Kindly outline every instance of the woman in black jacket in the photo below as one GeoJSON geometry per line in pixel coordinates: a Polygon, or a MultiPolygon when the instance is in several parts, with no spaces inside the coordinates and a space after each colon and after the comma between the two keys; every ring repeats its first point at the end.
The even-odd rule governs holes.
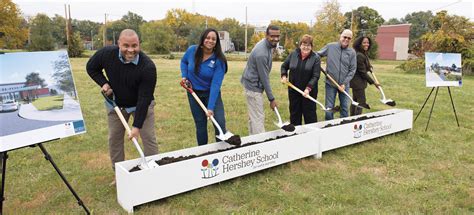
{"type": "MultiPolygon", "coordinates": [[[[312,51],[313,45],[313,38],[309,35],[303,35],[299,43],[299,47],[287,57],[281,67],[281,78],[284,84],[289,76],[289,81],[298,88],[303,91],[305,96],[309,95],[314,98],[317,98],[318,87],[317,83],[320,76],[320,57],[312,51]],[[288,69],[290,72],[288,75],[288,69]]],[[[290,114],[290,122],[294,125],[302,125],[302,117],[304,117],[305,124],[313,123],[317,121],[316,104],[310,100],[306,98],[296,91],[288,87],[289,106],[290,114]]]]}
{"type": "MultiPolygon", "coordinates": [[[[368,73],[372,70],[372,67],[369,60],[368,53],[371,47],[372,41],[369,37],[363,36],[358,38],[354,41],[353,46],[356,52],[357,62],[357,67],[356,72],[353,78],[350,83],[350,87],[352,88],[353,97],[354,101],[355,101],[361,104],[366,104],[365,88],[367,87],[367,83],[371,84],[375,84],[375,83],[371,77],[368,73]]],[[[350,116],[358,115],[362,114],[362,108],[352,105],[351,104],[350,111],[350,116]]],[[[376,84],[376,85],[377,87],[380,85],[376,84]]]]}

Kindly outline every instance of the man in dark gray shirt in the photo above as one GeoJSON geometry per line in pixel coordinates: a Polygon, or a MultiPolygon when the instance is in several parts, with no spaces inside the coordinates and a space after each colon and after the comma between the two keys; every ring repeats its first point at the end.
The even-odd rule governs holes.
{"type": "Polygon", "coordinates": [[[264,124],[265,120],[263,101],[263,92],[264,90],[270,103],[270,106],[272,110],[278,105],[272,93],[272,90],[270,84],[269,76],[272,66],[272,49],[276,47],[280,38],[280,31],[277,26],[269,25],[266,30],[266,37],[257,43],[250,54],[248,61],[241,79],[242,86],[244,86],[249,116],[249,134],[251,135],[265,132],[264,124]]]}
{"type": "MultiPolygon", "coordinates": [[[[336,95],[339,94],[339,99],[341,108],[340,115],[341,118],[348,116],[349,103],[349,99],[342,91],[349,93],[349,84],[355,73],[357,64],[355,51],[349,45],[353,35],[351,30],[346,29],[341,34],[338,42],[329,43],[316,53],[322,57],[327,56],[326,71],[338,84],[340,88],[332,84],[328,78],[326,78],[325,89],[325,102],[327,108],[334,108],[336,95]]],[[[325,120],[330,120],[334,118],[334,114],[331,112],[325,112],[325,120]]]]}

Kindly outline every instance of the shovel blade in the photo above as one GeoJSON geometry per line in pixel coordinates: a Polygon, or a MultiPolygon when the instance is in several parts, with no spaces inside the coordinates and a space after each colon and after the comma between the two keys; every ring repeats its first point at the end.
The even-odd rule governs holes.
{"type": "Polygon", "coordinates": [[[392,106],[396,106],[396,102],[390,99],[388,99],[382,100],[384,99],[380,100],[381,102],[385,104],[394,107],[392,106]]]}
{"type": "Polygon", "coordinates": [[[142,170],[146,169],[150,169],[159,167],[159,166],[154,160],[150,160],[145,163],[143,163],[143,162],[138,165],[138,167],[142,170]]]}

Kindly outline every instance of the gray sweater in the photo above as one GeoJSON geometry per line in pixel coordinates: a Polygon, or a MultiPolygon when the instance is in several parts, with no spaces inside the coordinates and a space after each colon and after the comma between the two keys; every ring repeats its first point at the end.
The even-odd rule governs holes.
{"type": "MultiPolygon", "coordinates": [[[[356,53],[353,48],[348,47],[343,49],[339,42],[333,42],[328,44],[316,53],[322,57],[327,56],[327,61],[326,72],[340,84],[344,84],[346,88],[350,86],[350,82],[354,75],[357,67],[356,53]]],[[[326,77],[326,83],[333,84],[326,77]]]]}
{"type": "Polygon", "coordinates": [[[273,101],[275,99],[272,93],[270,83],[269,76],[272,66],[272,45],[265,39],[263,39],[257,43],[250,54],[247,64],[242,75],[241,82],[245,88],[250,91],[262,93],[265,90],[267,97],[269,101],[273,101]]]}

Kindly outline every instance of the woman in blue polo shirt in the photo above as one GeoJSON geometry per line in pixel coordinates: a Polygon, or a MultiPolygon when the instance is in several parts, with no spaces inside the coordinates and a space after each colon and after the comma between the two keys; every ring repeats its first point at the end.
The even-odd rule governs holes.
{"type": "MultiPolygon", "coordinates": [[[[227,71],[227,61],[222,51],[218,32],[214,29],[206,29],[201,36],[199,41],[199,45],[193,45],[188,48],[181,60],[181,73],[183,81],[189,80],[192,84],[193,90],[207,107],[208,111],[206,114],[188,91],[188,98],[192,114],[195,122],[198,145],[204,145],[208,143],[207,126],[207,118],[213,116],[221,127],[224,133],[226,132],[224,108],[220,91],[225,74],[227,71]]],[[[217,128],[215,128],[215,133],[218,134],[217,128]]]]}

